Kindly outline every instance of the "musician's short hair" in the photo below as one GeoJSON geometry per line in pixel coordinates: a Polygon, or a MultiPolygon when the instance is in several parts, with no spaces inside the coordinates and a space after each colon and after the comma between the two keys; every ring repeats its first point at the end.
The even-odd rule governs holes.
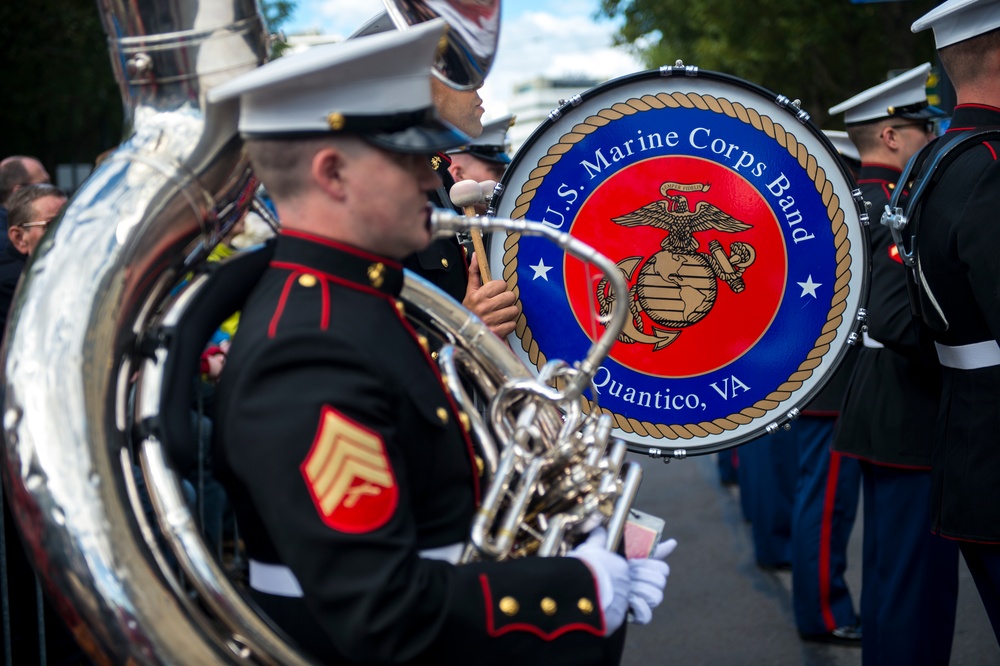
{"type": "Polygon", "coordinates": [[[972,38],[941,48],[939,52],[941,62],[953,84],[957,86],[965,85],[987,76],[992,77],[996,76],[995,72],[986,68],[990,60],[985,54],[1000,52],[1000,27],[972,38]]]}
{"type": "Polygon", "coordinates": [[[311,158],[316,152],[325,147],[335,146],[341,150],[351,151],[353,146],[360,143],[360,139],[349,137],[332,137],[325,134],[313,137],[290,139],[253,139],[245,141],[247,152],[256,175],[261,180],[270,196],[279,201],[295,197],[304,191],[310,179],[311,158]]]}
{"type": "Polygon", "coordinates": [[[864,155],[878,148],[881,140],[881,135],[884,128],[892,123],[893,119],[886,118],[875,122],[845,127],[848,137],[855,146],[860,154],[864,155]]]}
{"type": "Polygon", "coordinates": [[[19,188],[10,198],[8,214],[8,228],[19,227],[32,222],[35,214],[34,203],[40,199],[51,196],[67,199],[67,193],[55,186],[47,183],[30,185],[19,188]]]}

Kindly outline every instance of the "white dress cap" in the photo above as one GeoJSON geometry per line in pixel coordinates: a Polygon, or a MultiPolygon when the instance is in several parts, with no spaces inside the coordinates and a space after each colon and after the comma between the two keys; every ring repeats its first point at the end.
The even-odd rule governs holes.
{"type": "Polygon", "coordinates": [[[935,107],[929,106],[926,95],[926,84],[931,67],[930,63],[925,63],[874,87],[868,89],[829,109],[831,115],[844,114],[844,121],[846,125],[860,124],[892,117],[898,117],[914,119],[926,119],[940,117],[945,114],[935,107]]]}
{"type": "Polygon", "coordinates": [[[446,28],[444,20],[434,19],[401,31],[391,31],[363,38],[319,46],[277,59],[211,89],[207,96],[212,103],[238,97],[240,101],[239,130],[247,138],[285,137],[326,133],[356,134],[392,150],[432,153],[466,143],[470,139],[439,118],[433,103],[431,89],[431,66],[446,28]]]}
{"type": "Polygon", "coordinates": [[[1000,0],[948,0],[927,13],[912,24],[911,31],[915,33],[929,28],[933,29],[936,45],[938,49],[984,34],[1000,27],[1000,0]]]}
{"type": "Polygon", "coordinates": [[[846,159],[859,163],[861,162],[860,154],[857,148],[848,136],[846,132],[835,130],[823,130],[823,132],[834,146],[838,153],[846,159]]]}
{"type": "Polygon", "coordinates": [[[511,161],[508,152],[510,144],[507,138],[507,131],[515,124],[515,115],[509,114],[484,124],[482,133],[467,144],[447,152],[452,153],[469,153],[483,160],[507,164],[511,161]]]}

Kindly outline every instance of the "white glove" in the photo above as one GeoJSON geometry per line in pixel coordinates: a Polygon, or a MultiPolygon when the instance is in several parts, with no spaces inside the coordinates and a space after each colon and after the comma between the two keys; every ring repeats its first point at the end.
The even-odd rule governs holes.
{"type": "Polygon", "coordinates": [[[598,594],[605,620],[606,628],[605,635],[609,636],[623,624],[629,607],[630,580],[630,567],[625,558],[613,552],[606,550],[607,532],[602,526],[593,530],[585,541],[567,554],[582,560],[591,570],[598,584],[598,594]]]}
{"type": "Polygon", "coordinates": [[[630,580],[631,584],[628,600],[633,622],[637,624],[647,624],[652,618],[652,609],[656,607],[662,602],[664,590],[670,570],[669,566],[664,560],[673,551],[677,544],[676,539],[670,539],[659,544],[649,558],[628,560],[630,580]]]}

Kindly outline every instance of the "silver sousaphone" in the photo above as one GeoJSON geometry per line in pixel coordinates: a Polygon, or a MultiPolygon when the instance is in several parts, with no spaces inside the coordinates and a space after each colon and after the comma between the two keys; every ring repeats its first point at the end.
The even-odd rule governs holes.
{"type": "MultiPolygon", "coordinates": [[[[265,62],[269,37],[254,0],[98,0],[127,114],[125,139],[80,188],[30,260],[11,309],[2,360],[5,385],[3,408],[5,489],[27,549],[49,597],[95,663],[178,664],[237,663],[290,664],[312,663],[254,610],[203,542],[181,491],[176,463],[186,440],[176,441],[190,412],[183,400],[181,419],[171,419],[165,405],[189,383],[177,368],[194,359],[184,354],[186,316],[212,300],[214,280],[204,268],[206,255],[250,205],[257,185],[242,154],[235,103],[208,105],[206,90],[265,62]],[[155,521],[143,510],[142,484],[155,508],[155,521]]],[[[547,479],[552,459],[597,472],[586,481],[598,491],[583,502],[601,513],[620,517],[639,480],[627,471],[622,444],[608,440],[607,420],[583,418],[575,400],[602,354],[599,348],[579,369],[557,364],[547,369],[558,389],[542,385],[500,342],[479,344],[487,335],[480,322],[418,279],[411,279],[404,295],[444,339],[471,346],[469,355],[481,357],[479,386],[502,390],[509,406],[490,415],[529,454],[545,453],[545,442],[587,443],[592,449],[558,449],[532,468],[547,479]]],[[[435,73],[458,88],[476,88],[491,65],[499,30],[500,0],[473,3],[399,0],[388,7],[399,29],[441,14],[453,26],[435,73]]],[[[559,553],[558,537],[593,519],[579,512],[563,519],[539,549],[559,553]]],[[[486,524],[482,544],[470,556],[501,556],[486,524]]],[[[590,255],[566,236],[560,242],[583,260],[590,255]]],[[[457,222],[447,216],[437,221],[451,234],[457,222]]],[[[518,467],[495,456],[490,468],[518,467]]],[[[535,233],[534,226],[519,222],[523,234],[535,233]]]]}

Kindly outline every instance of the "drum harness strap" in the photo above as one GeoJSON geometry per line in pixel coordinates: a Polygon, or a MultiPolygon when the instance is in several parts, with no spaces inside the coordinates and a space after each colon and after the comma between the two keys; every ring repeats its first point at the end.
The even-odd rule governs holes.
{"type": "MultiPolygon", "coordinates": [[[[881,223],[890,229],[901,259],[908,268],[908,289],[912,313],[936,333],[948,330],[949,324],[946,317],[922,272],[917,247],[919,233],[917,211],[930,189],[940,180],[948,166],[970,147],[986,141],[1000,141],[1000,127],[964,131],[944,136],[933,142],[914,155],[906,165],[891,199],[881,217],[881,223]],[[904,207],[899,206],[905,190],[909,191],[904,207]],[[936,154],[928,161],[929,154],[936,150],[936,154]],[[944,147],[939,148],[940,142],[945,142],[944,147]],[[912,180],[910,187],[903,187],[912,180]]],[[[1000,364],[1000,348],[997,349],[997,362],[989,365],[1000,364]]]]}

